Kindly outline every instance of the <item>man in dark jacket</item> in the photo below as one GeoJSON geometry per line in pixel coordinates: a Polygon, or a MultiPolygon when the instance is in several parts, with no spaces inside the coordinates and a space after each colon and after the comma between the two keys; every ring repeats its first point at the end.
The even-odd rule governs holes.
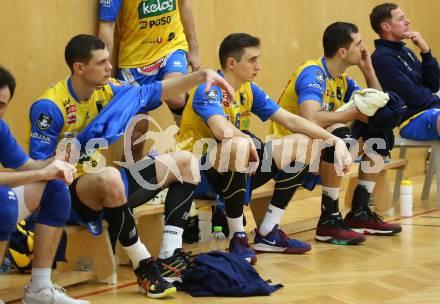
{"type": "Polygon", "coordinates": [[[431,51],[427,43],[419,32],[411,31],[409,27],[410,23],[401,8],[391,3],[385,3],[375,7],[370,15],[370,20],[373,30],[381,36],[375,43],[376,49],[372,56],[372,62],[378,78],[384,90],[394,91],[404,99],[408,108],[400,125],[400,133],[402,137],[417,140],[440,140],[440,97],[434,93],[440,89],[440,70],[437,60],[432,56],[431,51]],[[404,39],[410,40],[420,51],[421,63],[415,53],[405,46],[404,39]]]}

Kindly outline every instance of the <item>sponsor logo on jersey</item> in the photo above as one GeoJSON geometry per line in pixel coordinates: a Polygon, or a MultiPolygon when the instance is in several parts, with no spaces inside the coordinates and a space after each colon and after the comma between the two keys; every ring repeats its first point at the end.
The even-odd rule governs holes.
{"type": "Polygon", "coordinates": [[[176,33],[172,32],[168,35],[168,41],[170,41],[174,39],[175,38],[175,34],[176,33]]]}
{"type": "Polygon", "coordinates": [[[67,123],[68,125],[75,124],[77,120],[77,118],[75,114],[71,115],[68,115],[67,118],[67,123]]]}
{"type": "Polygon", "coordinates": [[[70,114],[76,112],[77,112],[77,108],[76,105],[70,105],[67,109],[67,113],[70,114]]]}
{"type": "Polygon", "coordinates": [[[157,16],[176,10],[176,0],[145,0],[140,3],[138,9],[139,19],[157,16]]]}
{"type": "Polygon", "coordinates": [[[34,139],[38,140],[44,143],[49,144],[51,143],[51,139],[50,136],[48,136],[41,134],[37,132],[31,132],[30,137],[34,139]]]}
{"type": "Polygon", "coordinates": [[[100,4],[103,6],[107,7],[111,7],[112,3],[112,0],[100,0],[100,4]]]}
{"type": "Polygon", "coordinates": [[[43,113],[39,116],[37,124],[39,129],[41,130],[45,130],[49,129],[52,122],[52,118],[48,115],[43,113]]]}
{"type": "Polygon", "coordinates": [[[340,87],[337,87],[336,92],[337,99],[342,100],[342,91],[340,87]]]}

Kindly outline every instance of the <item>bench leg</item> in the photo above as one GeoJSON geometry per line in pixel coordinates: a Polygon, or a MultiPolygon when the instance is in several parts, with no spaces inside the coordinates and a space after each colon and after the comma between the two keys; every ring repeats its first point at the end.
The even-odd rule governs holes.
{"type": "Polygon", "coordinates": [[[433,161],[435,161],[435,171],[437,186],[437,190],[436,188],[437,194],[437,205],[439,210],[440,208],[440,154],[439,156],[440,150],[440,143],[432,146],[432,152],[434,157],[433,161]]]}
{"type": "Polygon", "coordinates": [[[387,174],[386,170],[380,173],[373,191],[373,197],[375,205],[375,211],[380,214],[384,214],[385,215],[390,216],[394,215],[394,208],[391,200],[392,196],[391,189],[389,188],[387,174]]]}
{"type": "Polygon", "coordinates": [[[428,200],[432,183],[433,177],[435,170],[436,160],[435,153],[434,149],[432,149],[430,154],[427,171],[426,172],[424,183],[422,193],[422,200],[428,200]]]}
{"type": "Polygon", "coordinates": [[[346,191],[346,193],[344,201],[344,206],[348,208],[349,209],[351,209],[353,194],[356,187],[358,183],[358,177],[356,176],[350,178],[346,191]]]}
{"type": "Polygon", "coordinates": [[[112,284],[117,284],[117,277],[115,257],[112,250],[109,235],[107,229],[104,229],[102,235],[95,237],[85,230],[72,234],[68,234],[68,239],[66,253],[67,263],[59,263],[58,271],[63,272],[75,270],[77,267],[78,258],[83,258],[86,260],[90,259],[92,263],[92,270],[95,275],[97,282],[112,284]]]}
{"type": "Polygon", "coordinates": [[[163,229],[163,214],[155,214],[153,215],[149,215],[143,216],[138,219],[137,227],[140,240],[144,243],[151,255],[157,257],[159,254],[162,241],[163,229]]]}
{"type": "MultiPolygon", "coordinates": [[[[397,169],[395,181],[394,185],[393,200],[394,204],[398,204],[400,193],[400,184],[402,180],[403,180],[405,167],[397,169]]],[[[407,158],[407,149],[406,147],[402,147],[400,148],[399,157],[401,159],[403,159],[407,158]]]]}

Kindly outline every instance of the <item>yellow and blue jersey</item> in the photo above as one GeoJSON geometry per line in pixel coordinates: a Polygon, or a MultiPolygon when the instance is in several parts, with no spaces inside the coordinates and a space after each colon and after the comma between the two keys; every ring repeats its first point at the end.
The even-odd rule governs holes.
{"type": "Polygon", "coordinates": [[[189,98],[183,113],[180,129],[177,139],[179,148],[193,152],[200,157],[200,152],[204,153],[207,151],[194,151],[193,149],[196,142],[202,138],[215,139],[207,124],[208,119],[212,116],[219,115],[224,117],[240,130],[249,130],[250,124],[251,113],[257,115],[261,120],[265,121],[277,111],[280,107],[267,94],[254,83],[250,82],[245,82],[236,93],[232,101],[228,101],[227,93],[217,86],[213,86],[208,92],[205,92],[206,84],[200,85],[189,92],[189,98]]]}
{"type": "MultiPolygon", "coordinates": [[[[315,101],[320,104],[323,111],[334,111],[350,100],[351,96],[354,91],[361,89],[355,81],[344,74],[334,78],[329,73],[324,56],[320,59],[307,61],[298,68],[288,82],[278,102],[281,107],[296,115],[300,115],[299,106],[302,103],[309,100],[315,101]]],[[[273,122],[271,128],[271,132],[278,138],[292,133],[278,123],[273,122]]]]}
{"type": "Polygon", "coordinates": [[[129,68],[146,66],[164,57],[173,51],[180,49],[188,52],[188,45],[181,21],[178,0],[100,0],[100,8],[99,19],[102,21],[109,21],[114,22],[118,18],[120,29],[119,68],[129,68]]]}
{"type": "Polygon", "coordinates": [[[12,134],[7,124],[0,118],[0,163],[3,167],[8,168],[16,169],[20,167],[26,163],[28,159],[28,157],[21,147],[18,144],[12,134]]]}
{"type": "MultiPolygon", "coordinates": [[[[80,101],[76,96],[73,90],[70,78],[69,79],[61,81],[45,91],[39,99],[31,106],[30,113],[30,127],[28,128],[29,148],[30,156],[34,159],[42,160],[50,158],[55,154],[58,143],[65,138],[76,138],[81,131],[98,115],[115,96],[122,96],[131,90],[143,100],[146,102],[146,111],[152,110],[161,105],[160,99],[162,91],[162,87],[160,82],[146,86],[131,86],[114,79],[110,79],[109,83],[102,86],[98,86],[87,101],[80,101]]],[[[89,159],[80,160],[80,162],[77,167],[78,172],[77,177],[81,176],[84,172],[81,162],[89,159]]],[[[92,157],[92,165],[95,158],[92,157]]]]}

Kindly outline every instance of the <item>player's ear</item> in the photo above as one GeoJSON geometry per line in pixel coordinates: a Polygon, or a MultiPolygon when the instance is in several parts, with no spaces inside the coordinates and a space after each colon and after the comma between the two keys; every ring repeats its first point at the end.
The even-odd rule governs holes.
{"type": "Polygon", "coordinates": [[[76,74],[83,74],[85,69],[85,65],[81,62],[75,62],[73,65],[73,73],[76,74]]]}

